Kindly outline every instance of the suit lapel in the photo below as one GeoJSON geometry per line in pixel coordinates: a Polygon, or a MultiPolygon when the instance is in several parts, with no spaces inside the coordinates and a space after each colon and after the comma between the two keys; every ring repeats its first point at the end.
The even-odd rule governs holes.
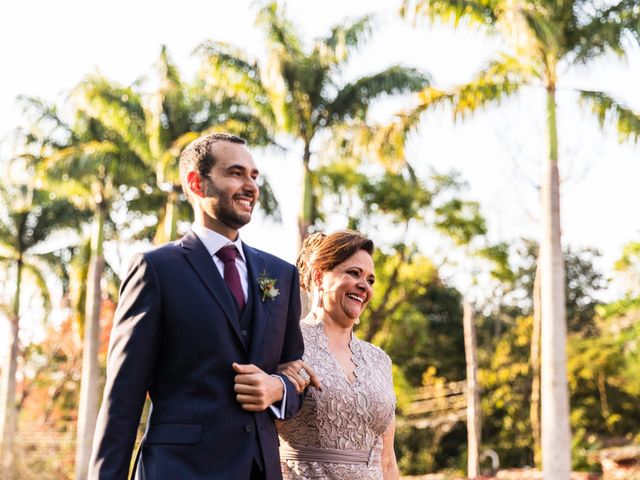
{"type": "Polygon", "coordinates": [[[233,303],[233,300],[227,286],[219,272],[212,257],[194,232],[191,231],[181,239],[182,246],[185,250],[185,257],[219,305],[239,340],[244,345],[240,331],[240,327],[237,318],[237,313],[233,303]]]}
{"type": "Polygon", "coordinates": [[[267,274],[265,259],[255,250],[243,243],[243,248],[247,262],[248,269],[248,281],[251,285],[254,314],[249,357],[251,361],[255,361],[264,333],[267,323],[267,317],[265,307],[265,303],[262,299],[262,293],[258,284],[258,278],[264,272],[267,274]]]}

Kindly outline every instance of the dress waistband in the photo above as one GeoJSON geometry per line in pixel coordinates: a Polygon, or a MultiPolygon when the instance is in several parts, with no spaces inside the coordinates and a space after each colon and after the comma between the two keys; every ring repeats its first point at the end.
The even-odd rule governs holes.
{"type": "Polygon", "coordinates": [[[319,462],[349,464],[365,464],[371,466],[379,466],[381,463],[381,455],[373,448],[370,450],[349,450],[326,448],[317,448],[311,447],[295,446],[288,444],[281,439],[280,452],[280,456],[282,460],[288,460],[308,462],[319,462]]]}

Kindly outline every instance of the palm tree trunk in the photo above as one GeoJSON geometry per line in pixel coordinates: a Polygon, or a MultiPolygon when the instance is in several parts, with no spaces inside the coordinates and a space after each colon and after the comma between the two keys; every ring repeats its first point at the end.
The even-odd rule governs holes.
{"type": "Polygon", "coordinates": [[[83,349],[82,372],[78,420],[75,473],[76,480],[85,480],[87,476],[96,421],[98,412],[100,375],[98,361],[101,296],[101,281],[104,268],[103,243],[104,237],[104,225],[107,209],[105,203],[100,203],[97,207],[95,215],[92,236],[91,253],[87,283],[87,291],[85,317],[83,349]]]}
{"type": "Polygon", "coordinates": [[[19,350],[19,319],[21,284],[23,265],[22,257],[17,260],[16,287],[10,324],[10,331],[8,341],[8,350],[5,364],[2,369],[2,382],[0,390],[0,468],[1,478],[9,480],[13,479],[15,475],[14,454],[14,439],[16,431],[17,421],[16,394],[16,375],[19,350]]]}
{"type": "Polygon", "coordinates": [[[312,180],[312,173],[309,166],[310,158],[310,147],[309,143],[305,142],[303,158],[303,181],[302,204],[302,210],[298,221],[299,231],[299,250],[302,246],[302,243],[308,234],[309,232],[309,227],[314,224],[315,204],[315,200],[313,195],[312,180]]]}
{"type": "Polygon", "coordinates": [[[178,207],[179,195],[176,191],[171,191],[168,196],[166,207],[164,223],[164,233],[165,241],[171,241],[176,239],[177,233],[177,227],[178,207]]]}
{"type": "Polygon", "coordinates": [[[542,315],[541,336],[541,381],[542,419],[541,426],[543,477],[547,480],[569,480],[571,471],[571,463],[568,389],[566,367],[566,325],[564,264],[561,246],[560,203],[556,114],[555,85],[551,84],[547,89],[547,122],[549,141],[549,159],[545,167],[542,189],[542,204],[543,234],[541,242],[541,311],[542,315]]]}
{"type": "Polygon", "coordinates": [[[478,478],[480,474],[480,465],[479,456],[481,437],[481,421],[480,398],[477,375],[478,366],[477,343],[477,331],[473,308],[471,304],[465,302],[463,305],[463,322],[466,368],[467,392],[466,390],[467,406],[467,439],[468,443],[467,476],[469,480],[474,480],[478,478]]]}
{"type": "Polygon", "coordinates": [[[531,360],[532,383],[531,394],[530,419],[533,438],[533,446],[534,464],[536,468],[540,468],[542,463],[541,458],[540,417],[540,346],[541,324],[540,299],[540,283],[541,279],[540,264],[540,251],[538,248],[538,260],[536,264],[533,292],[533,320],[531,346],[531,360]]]}
{"type": "Polygon", "coordinates": [[[156,245],[160,245],[175,239],[177,235],[177,227],[178,207],[177,202],[179,201],[178,194],[174,192],[170,192],[166,202],[154,235],[153,242],[156,245]]]}

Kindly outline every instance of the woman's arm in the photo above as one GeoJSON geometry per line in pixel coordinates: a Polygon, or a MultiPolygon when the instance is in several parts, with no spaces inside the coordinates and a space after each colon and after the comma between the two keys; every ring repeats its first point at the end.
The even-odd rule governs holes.
{"type": "Polygon", "coordinates": [[[399,480],[399,470],[397,464],[394,448],[395,422],[395,416],[391,423],[383,435],[383,445],[381,459],[381,463],[384,480],[399,480]]]}

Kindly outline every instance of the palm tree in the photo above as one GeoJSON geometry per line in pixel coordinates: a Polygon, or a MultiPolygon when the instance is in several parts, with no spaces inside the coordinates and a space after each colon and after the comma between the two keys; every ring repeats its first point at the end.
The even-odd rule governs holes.
{"type": "MultiPolygon", "coordinates": [[[[590,0],[405,0],[401,13],[454,22],[456,26],[463,19],[488,31],[501,34],[510,50],[500,54],[468,84],[445,93],[429,87],[420,93],[422,104],[409,115],[407,124],[417,121],[421,112],[438,104],[447,103],[453,105],[454,115],[459,116],[490,104],[498,104],[527,86],[540,86],[546,93],[546,112],[548,156],[543,175],[542,192],[543,230],[540,250],[542,337],[542,455],[544,478],[550,480],[569,478],[571,466],[568,389],[566,375],[566,322],[563,262],[561,244],[559,175],[558,170],[558,140],[556,118],[556,97],[560,73],[574,66],[583,66],[611,51],[622,58],[627,52],[626,45],[640,42],[640,17],[636,0],[602,2],[590,0]]],[[[602,122],[605,118],[615,120],[622,139],[636,139],[640,129],[640,115],[603,92],[577,90],[579,98],[594,110],[602,122]]]]}
{"type": "MultiPolygon", "coordinates": [[[[118,136],[128,149],[140,159],[149,170],[155,180],[154,190],[130,203],[131,208],[162,213],[154,237],[154,243],[162,243],[177,238],[177,220],[188,218],[189,209],[185,201],[181,201],[181,186],[179,174],[179,156],[185,146],[204,132],[222,130],[242,136],[253,145],[268,145],[271,140],[264,125],[255,117],[228,98],[205,96],[200,89],[183,81],[176,66],[172,63],[164,46],[156,65],[157,87],[151,95],[144,95],[134,86],[124,87],[114,84],[102,76],[94,75],[83,81],[75,91],[75,98],[81,110],[118,136]]],[[[268,185],[263,183],[261,187],[262,199],[261,205],[267,214],[274,215],[274,198],[268,185]]]]}
{"type": "Polygon", "coordinates": [[[21,298],[22,288],[27,280],[38,289],[43,299],[45,312],[50,308],[49,292],[45,280],[47,259],[47,255],[33,251],[48,240],[53,232],[69,228],[76,228],[82,220],[82,215],[65,200],[57,198],[51,198],[50,193],[33,187],[33,167],[27,173],[31,177],[25,184],[9,183],[0,186],[0,263],[13,269],[15,286],[12,306],[5,312],[9,322],[8,353],[2,369],[2,381],[0,391],[0,470],[3,478],[11,479],[15,475],[14,466],[14,448],[13,444],[17,426],[16,393],[16,379],[17,363],[20,352],[19,341],[19,332],[21,313],[21,298]]]}
{"type": "Polygon", "coordinates": [[[364,122],[371,102],[381,96],[417,91],[428,83],[428,77],[414,69],[394,65],[382,71],[346,82],[341,75],[354,51],[363,45],[373,28],[373,17],[369,15],[333,27],[326,37],[316,39],[311,48],[306,49],[302,38],[277,2],[268,2],[258,13],[257,22],[267,36],[268,63],[261,65],[233,46],[211,41],[201,44],[197,50],[203,59],[202,75],[207,87],[217,89],[224,88],[246,105],[252,105],[254,112],[276,131],[285,133],[302,143],[303,190],[302,206],[298,222],[300,241],[306,236],[319,215],[312,158],[314,142],[320,135],[347,121],[364,122]]]}
{"type": "Polygon", "coordinates": [[[41,166],[40,181],[47,186],[48,190],[66,198],[79,208],[87,209],[92,212],[91,239],[91,251],[88,271],[83,334],[83,357],[76,454],[76,479],[86,479],[99,403],[99,390],[100,380],[98,360],[100,310],[102,297],[101,283],[105,264],[103,252],[106,224],[113,204],[121,195],[120,186],[141,185],[151,183],[146,166],[114,135],[97,122],[77,111],[74,122],[69,124],[59,117],[55,109],[37,101],[26,99],[31,107],[38,112],[39,123],[55,124],[56,134],[47,133],[49,151],[41,166]]]}

